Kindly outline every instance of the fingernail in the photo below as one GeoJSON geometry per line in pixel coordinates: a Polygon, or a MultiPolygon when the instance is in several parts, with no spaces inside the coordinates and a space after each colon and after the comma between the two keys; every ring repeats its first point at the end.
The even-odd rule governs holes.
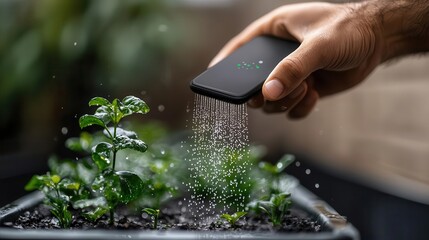
{"type": "Polygon", "coordinates": [[[304,87],[302,84],[298,86],[297,89],[296,89],[290,94],[289,94],[288,98],[293,99],[298,97],[303,92],[304,88],[304,87]]]}
{"type": "Polygon", "coordinates": [[[275,79],[268,81],[265,85],[265,89],[267,94],[268,94],[271,99],[275,100],[280,97],[284,90],[284,87],[282,83],[277,79],[275,79]]]}

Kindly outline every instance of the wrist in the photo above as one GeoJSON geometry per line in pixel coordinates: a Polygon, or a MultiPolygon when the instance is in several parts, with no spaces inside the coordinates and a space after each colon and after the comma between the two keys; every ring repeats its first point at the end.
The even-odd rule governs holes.
{"type": "Polygon", "coordinates": [[[381,1],[367,1],[360,3],[358,7],[360,12],[365,15],[378,40],[381,54],[381,61],[384,62],[397,57],[410,54],[429,51],[429,22],[426,20],[429,19],[429,5],[427,1],[411,0],[389,1],[379,0],[381,1]]]}

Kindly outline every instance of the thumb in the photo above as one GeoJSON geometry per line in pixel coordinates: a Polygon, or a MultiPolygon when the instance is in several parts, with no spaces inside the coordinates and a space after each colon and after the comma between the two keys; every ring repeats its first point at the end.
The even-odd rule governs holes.
{"type": "Polygon", "coordinates": [[[285,58],[276,66],[268,77],[263,86],[262,91],[265,99],[271,101],[276,101],[281,99],[288,95],[296,88],[312,73],[322,67],[322,49],[316,49],[315,45],[306,44],[304,41],[296,50],[285,58]]]}

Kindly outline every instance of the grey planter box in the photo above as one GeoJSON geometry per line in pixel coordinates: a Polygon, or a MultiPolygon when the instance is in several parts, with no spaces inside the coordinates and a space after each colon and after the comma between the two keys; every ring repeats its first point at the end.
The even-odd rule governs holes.
{"type": "MultiPolygon", "coordinates": [[[[327,204],[302,186],[298,185],[292,189],[292,199],[295,206],[305,211],[321,225],[323,231],[318,233],[287,233],[245,232],[212,232],[206,231],[202,232],[194,231],[160,231],[112,230],[22,230],[4,227],[0,227],[0,239],[101,239],[105,240],[124,239],[206,239],[287,239],[305,240],[356,240],[360,239],[359,234],[355,228],[350,223],[327,204]]],[[[0,209],[0,224],[16,219],[22,212],[31,209],[40,204],[43,198],[43,194],[39,192],[34,192],[23,197],[12,203],[7,205],[0,209]]]]}

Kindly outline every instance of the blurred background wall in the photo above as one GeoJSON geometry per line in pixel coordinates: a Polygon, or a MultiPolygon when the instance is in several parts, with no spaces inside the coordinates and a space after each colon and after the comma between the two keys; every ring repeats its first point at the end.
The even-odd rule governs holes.
{"type": "MultiPolygon", "coordinates": [[[[188,86],[190,80],[206,69],[211,59],[224,44],[252,21],[277,7],[295,1],[265,0],[132,0],[114,1],[92,0],[1,0],[0,6],[0,187],[8,192],[0,200],[1,206],[23,194],[23,186],[32,174],[46,171],[46,160],[51,153],[63,154],[63,140],[79,133],[77,118],[88,111],[87,102],[92,97],[121,98],[127,95],[136,95],[146,100],[153,111],[144,120],[158,120],[176,130],[184,129],[190,115],[186,113],[186,107],[192,107],[193,95],[188,86]]],[[[407,57],[379,68],[364,83],[349,91],[322,100],[311,115],[302,121],[290,121],[283,115],[266,115],[257,110],[250,110],[249,128],[252,141],[266,145],[272,158],[288,152],[298,154],[300,163],[290,169],[301,181],[343,213],[366,234],[364,221],[355,205],[356,201],[370,201],[365,195],[367,191],[375,191],[425,207],[429,202],[429,131],[427,126],[429,90],[429,57],[407,57]],[[348,196],[343,195],[350,187],[341,185],[337,189],[333,184],[346,182],[360,186],[348,196]],[[335,176],[323,185],[323,175],[335,176]],[[310,175],[304,174],[307,168],[313,170],[310,175]],[[314,188],[314,183],[320,183],[319,188],[314,188]]],[[[370,217],[386,202],[373,200],[375,208],[370,217]]]]}

